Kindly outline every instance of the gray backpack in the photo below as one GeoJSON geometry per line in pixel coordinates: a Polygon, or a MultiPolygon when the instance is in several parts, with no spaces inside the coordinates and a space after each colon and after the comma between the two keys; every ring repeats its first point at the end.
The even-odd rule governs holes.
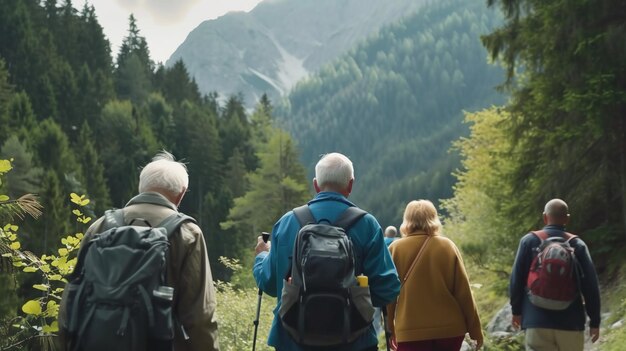
{"type": "Polygon", "coordinates": [[[173,288],[166,286],[166,260],[169,243],[168,238],[186,221],[196,222],[193,218],[180,213],[173,214],[155,227],[132,225],[136,220],[125,226],[123,210],[107,211],[101,233],[97,234],[81,249],[76,268],[70,277],[64,293],[67,309],[67,320],[63,328],[68,337],[67,350],[101,350],[105,351],[142,350],[172,350],[174,334],[174,321],[172,309],[173,288]]]}
{"type": "Polygon", "coordinates": [[[369,287],[359,287],[356,282],[356,261],[352,243],[347,233],[350,227],[368,213],[356,207],[348,207],[335,223],[331,224],[325,220],[316,221],[306,204],[293,210],[301,225],[295,241],[290,272],[284,283],[279,314],[282,325],[289,333],[296,343],[305,346],[331,346],[344,345],[354,341],[368,330],[373,320],[374,309],[371,302],[369,287]]]}

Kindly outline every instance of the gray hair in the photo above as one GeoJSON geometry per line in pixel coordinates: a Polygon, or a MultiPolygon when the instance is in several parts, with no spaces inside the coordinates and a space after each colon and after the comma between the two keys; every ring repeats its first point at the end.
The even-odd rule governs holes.
{"type": "Polygon", "coordinates": [[[164,150],[153,157],[152,161],[143,168],[140,174],[139,184],[138,189],[140,193],[149,191],[166,192],[170,195],[175,196],[188,187],[189,179],[186,164],[177,162],[172,154],[164,150]]]}
{"type": "Polygon", "coordinates": [[[397,228],[394,226],[388,226],[385,230],[384,235],[387,237],[396,237],[397,235],[397,228]]]}
{"type": "Polygon", "coordinates": [[[544,214],[551,217],[555,217],[559,218],[562,217],[566,217],[569,215],[568,206],[563,200],[556,198],[547,202],[544,208],[544,214]]]}
{"type": "Polygon", "coordinates": [[[352,162],[345,155],[338,153],[328,153],[330,154],[323,155],[315,167],[315,176],[319,187],[323,189],[327,187],[343,189],[347,187],[351,179],[354,179],[354,171],[352,162]]]}

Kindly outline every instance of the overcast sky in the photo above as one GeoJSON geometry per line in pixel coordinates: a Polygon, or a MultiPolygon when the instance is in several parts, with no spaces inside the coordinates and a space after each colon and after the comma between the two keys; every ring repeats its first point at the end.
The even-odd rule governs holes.
{"type": "MultiPolygon", "coordinates": [[[[249,11],[262,0],[86,0],[95,7],[99,22],[111,44],[113,59],[117,56],[122,40],[126,35],[128,27],[128,18],[131,13],[135,15],[140,32],[146,39],[149,46],[151,57],[155,62],[165,62],[176,49],[185,39],[188,33],[198,26],[202,21],[216,18],[230,11],[249,11]]],[[[73,1],[74,5],[80,9],[83,5],[83,1],[73,1]]]]}

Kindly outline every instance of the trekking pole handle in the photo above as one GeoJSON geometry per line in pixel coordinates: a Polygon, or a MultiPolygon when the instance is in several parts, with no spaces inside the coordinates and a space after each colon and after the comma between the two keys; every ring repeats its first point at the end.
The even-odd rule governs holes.
{"type": "Polygon", "coordinates": [[[267,243],[268,242],[270,237],[270,233],[266,232],[261,232],[263,242],[267,243]]]}

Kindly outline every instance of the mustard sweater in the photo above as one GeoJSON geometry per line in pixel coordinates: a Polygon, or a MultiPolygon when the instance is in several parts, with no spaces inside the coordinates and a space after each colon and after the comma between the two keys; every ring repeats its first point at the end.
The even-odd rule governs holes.
{"type": "MultiPolygon", "coordinates": [[[[398,342],[404,342],[464,336],[467,331],[473,340],[482,340],[483,336],[479,317],[469,284],[469,280],[459,250],[451,240],[439,235],[432,235],[419,261],[402,287],[396,303],[388,306],[390,324],[398,342]]],[[[389,248],[401,281],[403,280],[428,235],[423,232],[416,232],[393,242],[389,248]]]]}

